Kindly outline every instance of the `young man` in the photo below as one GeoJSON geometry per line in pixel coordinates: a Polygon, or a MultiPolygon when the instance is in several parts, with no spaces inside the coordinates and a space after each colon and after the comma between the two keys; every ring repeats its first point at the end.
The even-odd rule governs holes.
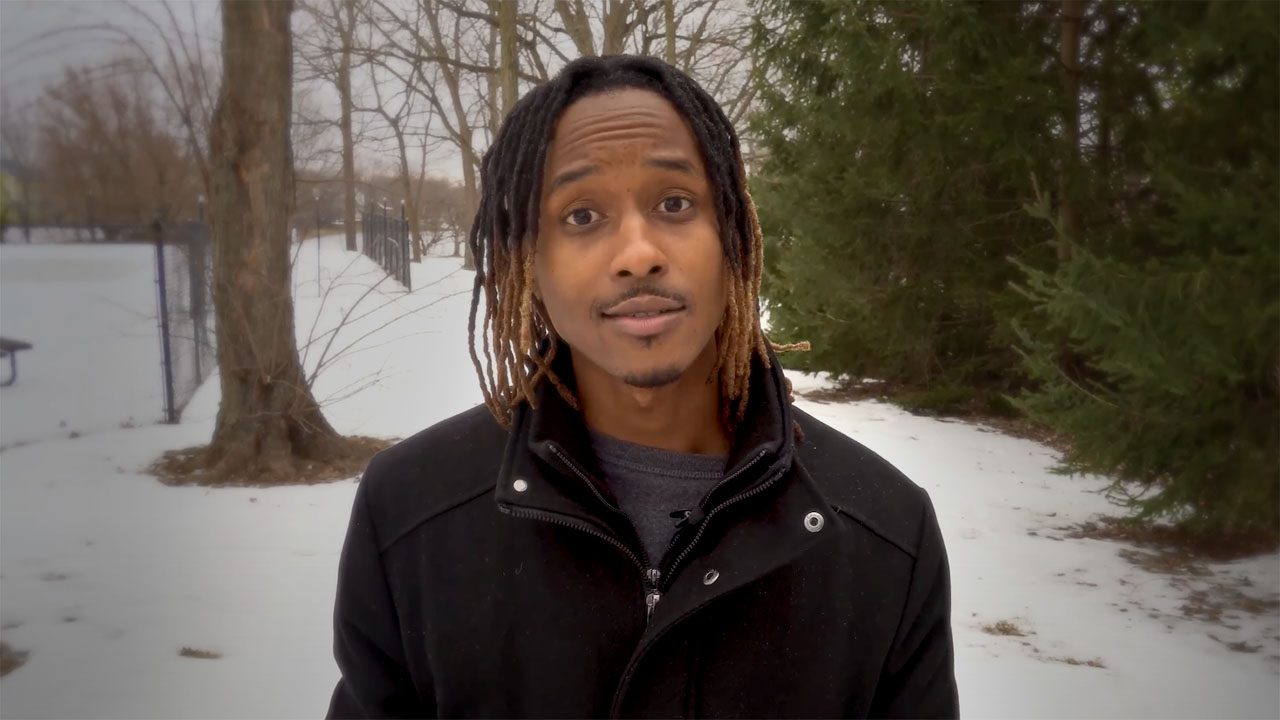
{"type": "Polygon", "coordinates": [[[949,615],[949,570],[935,514],[926,494],[874,453],[789,405],[789,389],[757,317],[763,247],[734,130],[716,103],[688,77],[655,59],[622,56],[580,59],[518,101],[482,163],[483,196],[469,240],[478,267],[471,309],[472,352],[486,404],[436,425],[375,456],[359,486],[340,566],[335,617],[335,653],[342,676],[332,698],[329,717],[875,716],[938,717],[958,715],[949,615]]]}

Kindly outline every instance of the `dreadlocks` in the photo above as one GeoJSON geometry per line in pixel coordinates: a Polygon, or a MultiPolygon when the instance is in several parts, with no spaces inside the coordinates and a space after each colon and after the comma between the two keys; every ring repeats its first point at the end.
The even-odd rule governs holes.
{"type": "MultiPolygon", "coordinates": [[[[755,208],[749,195],[737,135],[718,104],[687,75],[656,59],[636,56],[586,57],[569,63],[555,78],[531,91],[516,103],[483,158],[481,170],[481,200],[467,241],[477,266],[468,324],[470,352],[489,410],[503,427],[509,427],[514,409],[522,402],[534,403],[536,385],[545,378],[574,409],[580,407],[572,392],[551,369],[559,346],[546,314],[532,294],[534,261],[544,166],[554,127],[564,109],[580,98],[614,89],[633,88],[653,91],[670,101],[694,132],[713,189],[715,210],[729,272],[727,312],[717,331],[717,364],[725,420],[741,419],[746,406],[753,357],[769,366],[768,343],[760,328],[758,306],[764,248],[755,208]],[[482,297],[485,304],[481,332],[482,361],[476,347],[477,314],[482,297]]],[[[775,346],[777,350],[802,349],[798,346],[775,346]]]]}

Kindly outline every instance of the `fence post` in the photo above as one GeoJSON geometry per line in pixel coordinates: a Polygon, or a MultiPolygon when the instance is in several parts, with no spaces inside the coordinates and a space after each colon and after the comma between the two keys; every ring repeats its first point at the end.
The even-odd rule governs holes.
{"type": "Polygon", "coordinates": [[[399,251],[402,280],[407,292],[411,290],[411,269],[409,261],[410,254],[409,249],[410,238],[409,225],[407,221],[406,206],[403,200],[401,202],[401,214],[400,233],[401,239],[399,251]]]}
{"type": "Polygon", "coordinates": [[[171,424],[178,422],[174,397],[174,385],[170,339],[170,324],[168,312],[166,274],[164,254],[164,225],[157,219],[152,226],[155,234],[158,289],[158,298],[162,351],[162,366],[164,383],[165,421],[171,424]]]}
{"type": "Polygon", "coordinates": [[[204,285],[205,259],[203,243],[200,241],[198,224],[187,223],[182,226],[183,241],[187,249],[190,294],[189,303],[189,310],[192,321],[194,342],[195,342],[194,362],[197,381],[204,378],[201,358],[205,306],[204,285]]]}

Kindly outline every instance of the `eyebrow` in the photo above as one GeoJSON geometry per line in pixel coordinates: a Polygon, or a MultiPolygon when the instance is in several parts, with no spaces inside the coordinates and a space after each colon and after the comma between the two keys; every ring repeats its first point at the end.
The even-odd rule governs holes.
{"type": "MultiPolygon", "coordinates": [[[[552,193],[560,187],[597,173],[601,170],[599,165],[592,164],[564,171],[554,177],[547,192],[552,193]]],[[[645,160],[645,164],[659,169],[670,170],[692,176],[697,176],[692,162],[682,158],[676,158],[652,157],[645,160]]]]}
{"type": "Polygon", "coordinates": [[[646,159],[646,164],[652,167],[674,171],[693,176],[696,175],[693,164],[688,160],[681,158],[672,158],[655,157],[646,159]]]}
{"type": "Polygon", "coordinates": [[[600,171],[600,166],[594,164],[572,169],[559,173],[552,181],[547,193],[553,192],[560,187],[596,173],[600,171]]]}

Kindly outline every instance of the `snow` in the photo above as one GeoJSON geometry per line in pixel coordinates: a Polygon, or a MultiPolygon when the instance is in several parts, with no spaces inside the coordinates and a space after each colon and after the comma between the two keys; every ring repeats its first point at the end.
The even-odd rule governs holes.
{"type": "Polygon", "coordinates": [[[3,389],[0,446],[115,428],[123,424],[149,424],[164,418],[161,352],[157,323],[154,247],[141,244],[111,245],[3,246],[0,264],[0,331],[6,337],[30,342],[33,348],[17,353],[17,382],[3,389]]]}
{"type": "Polygon", "coordinates": [[[21,225],[8,225],[3,227],[2,243],[7,244],[55,244],[78,243],[100,238],[102,230],[95,226],[35,226],[25,227],[21,225]]]}
{"type": "MultiPolygon", "coordinates": [[[[0,620],[5,644],[29,653],[27,663],[0,681],[0,714],[6,717],[312,717],[324,714],[337,671],[332,659],[330,620],[337,560],[355,486],[354,479],[303,488],[216,489],[164,487],[144,470],[163,451],[208,441],[217,409],[218,378],[205,382],[177,425],[120,426],[160,417],[151,257],[120,246],[0,247],[0,333],[36,344],[19,358],[19,382],[0,391],[0,620]],[[218,660],[178,657],[183,646],[220,653],[218,660]]],[[[1121,558],[1122,543],[1067,538],[1061,528],[1112,510],[1100,494],[1104,478],[1056,476],[1054,450],[979,426],[917,417],[880,402],[826,404],[800,399],[801,407],[878,451],[931,493],[951,559],[957,671],[966,717],[1276,717],[1280,712],[1280,620],[1274,605],[1261,614],[1227,612],[1230,627],[1183,617],[1188,593],[1216,581],[1249,582],[1242,592],[1271,601],[1280,593],[1280,558],[1274,555],[1206,566],[1207,576],[1158,575],[1121,558]],[[1027,633],[1025,637],[988,635],[983,626],[1008,620],[1027,633]],[[1232,651],[1225,643],[1241,641],[1261,648],[1251,653],[1232,651]],[[1099,660],[1104,668],[1066,663],[1099,660]]],[[[472,277],[452,258],[433,257],[413,266],[413,292],[407,293],[365,257],[350,253],[332,236],[303,242],[295,264],[296,328],[309,371],[326,358],[314,388],[330,420],[341,432],[401,438],[481,401],[466,348],[466,318],[472,277]],[[348,312],[351,319],[332,340],[329,333],[348,312]]],[[[825,377],[792,374],[798,393],[826,386],[825,377]]]]}

